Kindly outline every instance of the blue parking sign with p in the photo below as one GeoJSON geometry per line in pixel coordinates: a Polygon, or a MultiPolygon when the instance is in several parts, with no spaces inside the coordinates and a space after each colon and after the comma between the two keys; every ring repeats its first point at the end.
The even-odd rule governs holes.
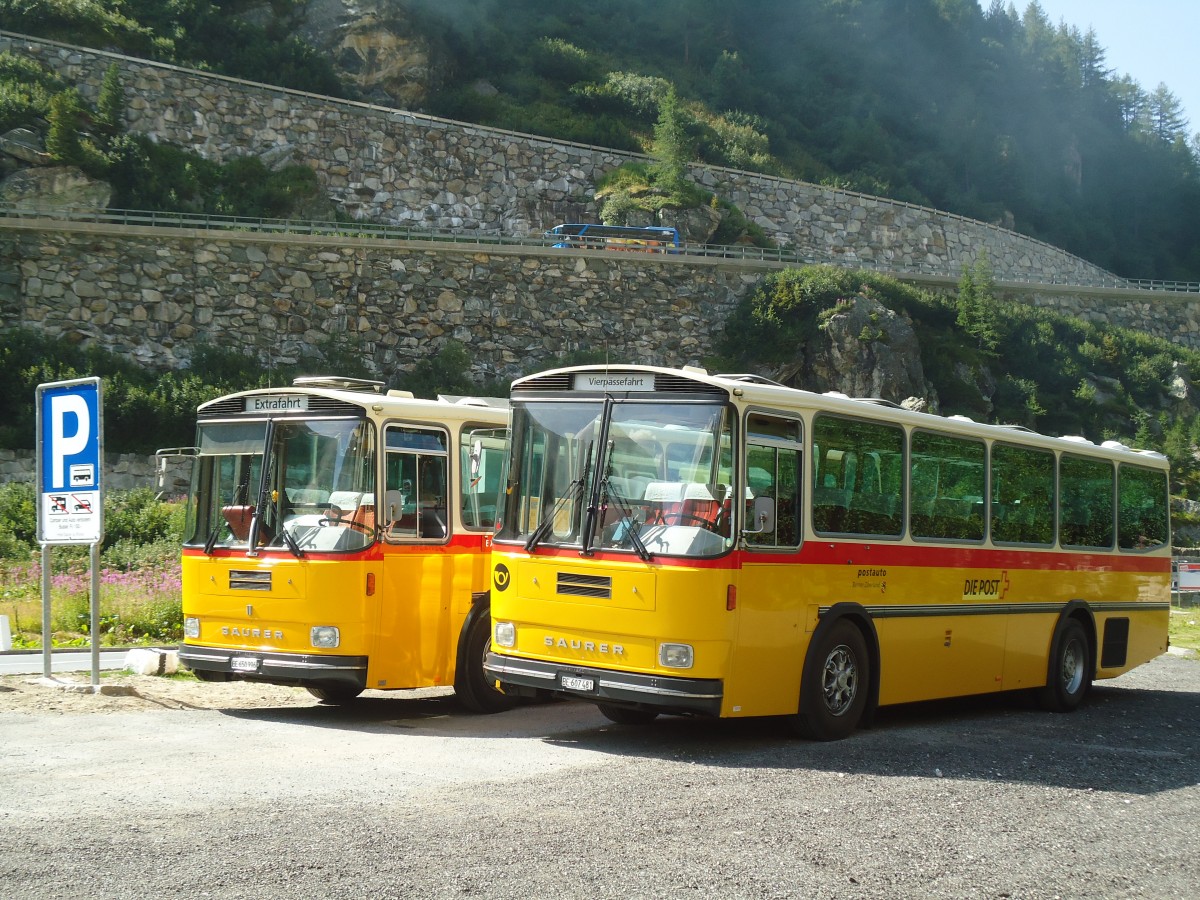
{"type": "Polygon", "coordinates": [[[38,464],[41,501],[39,505],[39,538],[46,543],[88,543],[100,540],[102,525],[101,481],[102,477],[102,404],[99,378],[43,384],[38,387],[38,464]]]}

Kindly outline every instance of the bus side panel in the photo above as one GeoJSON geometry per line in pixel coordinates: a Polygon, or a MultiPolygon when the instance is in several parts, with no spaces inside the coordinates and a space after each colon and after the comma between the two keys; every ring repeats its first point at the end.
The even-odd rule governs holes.
{"type": "MultiPolygon", "coordinates": [[[[1098,668],[1095,678],[1102,679],[1115,677],[1165,653],[1168,647],[1169,607],[1158,609],[1106,611],[1098,611],[1096,615],[1098,668]],[[1119,648],[1123,643],[1124,661],[1119,663],[1111,661],[1108,666],[1103,666],[1105,649],[1106,625],[1118,629],[1124,626],[1123,619],[1127,621],[1127,641],[1115,641],[1119,648]]],[[[1109,631],[1110,641],[1114,632],[1109,631]]],[[[1113,655],[1120,656],[1119,650],[1113,655]]]]}
{"type": "Polygon", "coordinates": [[[913,618],[891,618],[876,620],[876,627],[881,646],[880,705],[911,702],[947,697],[984,693],[1000,689],[1004,666],[1003,639],[1008,623],[1003,615],[960,616],[948,615],[913,618]]]}
{"type": "Polygon", "coordinates": [[[794,714],[798,710],[801,672],[812,626],[806,620],[813,591],[813,568],[796,564],[792,556],[782,556],[775,562],[745,564],[737,575],[736,632],[722,707],[722,716],[753,716],[794,714]]]}

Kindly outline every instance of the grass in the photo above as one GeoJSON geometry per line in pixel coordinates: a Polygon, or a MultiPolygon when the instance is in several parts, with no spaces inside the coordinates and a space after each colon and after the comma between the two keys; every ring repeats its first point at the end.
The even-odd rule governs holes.
{"type": "Polygon", "coordinates": [[[1190,649],[1200,653],[1200,606],[1181,609],[1172,609],[1169,627],[1169,639],[1172,647],[1190,649]]]}
{"type": "MultiPolygon", "coordinates": [[[[182,635],[182,609],[179,561],[160,560],[129,571],[102,566],[100,573],[100,594],[99,641],[101,646],[131,646],[178,642],[182,635]]],[[[42,648],[41,566],[39,562],[0,559],[0,615],[8,615],[15,650],[42,648]]],[[[85,560],[72,562],[66,571],[51,575],[51,647],[90,646],[90,577],[85,560]]]]}

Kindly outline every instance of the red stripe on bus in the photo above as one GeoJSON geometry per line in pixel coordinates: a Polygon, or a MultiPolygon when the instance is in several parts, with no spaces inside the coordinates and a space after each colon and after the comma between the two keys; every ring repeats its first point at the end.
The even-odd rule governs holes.
{"type": "MultiPolygon", "coordinates": [[[[1164,573],[1170,572],[1170,557],[1112,553],[1012,548],[932,546],[873,542],[834,542],[811,539],[796,552],[739,551],[715,558],[653,557],[652,565],[701,569],[736,569],[745,564],[842,565],[914,567],[923,568],[1007,568],[1052,571],[1094,571],[1164,573]]],[[[579,550],[542,546],[529,556],[579,560],[579,550]]],[[[640,563],[634,553],[597,551],[588,559],[608,562],[640,563]]],[[[525,552],[517,545],[511,547],[497,544],[493,550],[500,554],[525,552]]]]}

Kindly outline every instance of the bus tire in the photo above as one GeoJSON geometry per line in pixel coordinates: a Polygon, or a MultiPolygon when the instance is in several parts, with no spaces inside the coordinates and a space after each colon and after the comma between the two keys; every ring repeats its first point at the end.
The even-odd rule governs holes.
{"type": "Polygon", "coordinates": [[[305,689],[323,704],[332,705],[344,705],[352,702],[362,693],[362,688],[343,685],[328,685],[322,686],[308,685],[305,689]]]}
{"type": "Polygon", "coordinates": [[[634,725],[647,725],[657,718],[658,712],[654,710],[628,707],[605,703],[597,703],[597,708],[604,717],[617,724],[634,725]]]}
{"type": "Polygon", "coordinates": [[[513,708],[518,700],[502,693],[486,675],[483,669],[483,661],[490,647],[491,623],[489,611],[484,609],[473,616],[468,624],[455,670],[454,689],[458,701],[468,710],[475,713],[486,714],[501,712],[513,708]]]}
{"type": "Polygon", "coordinates": [[[1057,631],[1053,644],[1046,686],[1039,692],[1039,701],[1042,708],[1055,712],[1072,712],[1081,704],[1091,685],[1092,679],[1092,667],[1090,647],[1084,627],[1075,619],[1067,619],[1057,631]]]}
{"type": "Polygon", "coordinates": [[[828,741],[843,739],[853,732],[861,720],[870,692],[870,658],[866,642],[861,631],[850,621],[842,618],[833,625],[810,651],[812,665],[805,665],[806,676],[801,687],[800,708],[795,724],[799,735],[813,740],[828,741]]]}

